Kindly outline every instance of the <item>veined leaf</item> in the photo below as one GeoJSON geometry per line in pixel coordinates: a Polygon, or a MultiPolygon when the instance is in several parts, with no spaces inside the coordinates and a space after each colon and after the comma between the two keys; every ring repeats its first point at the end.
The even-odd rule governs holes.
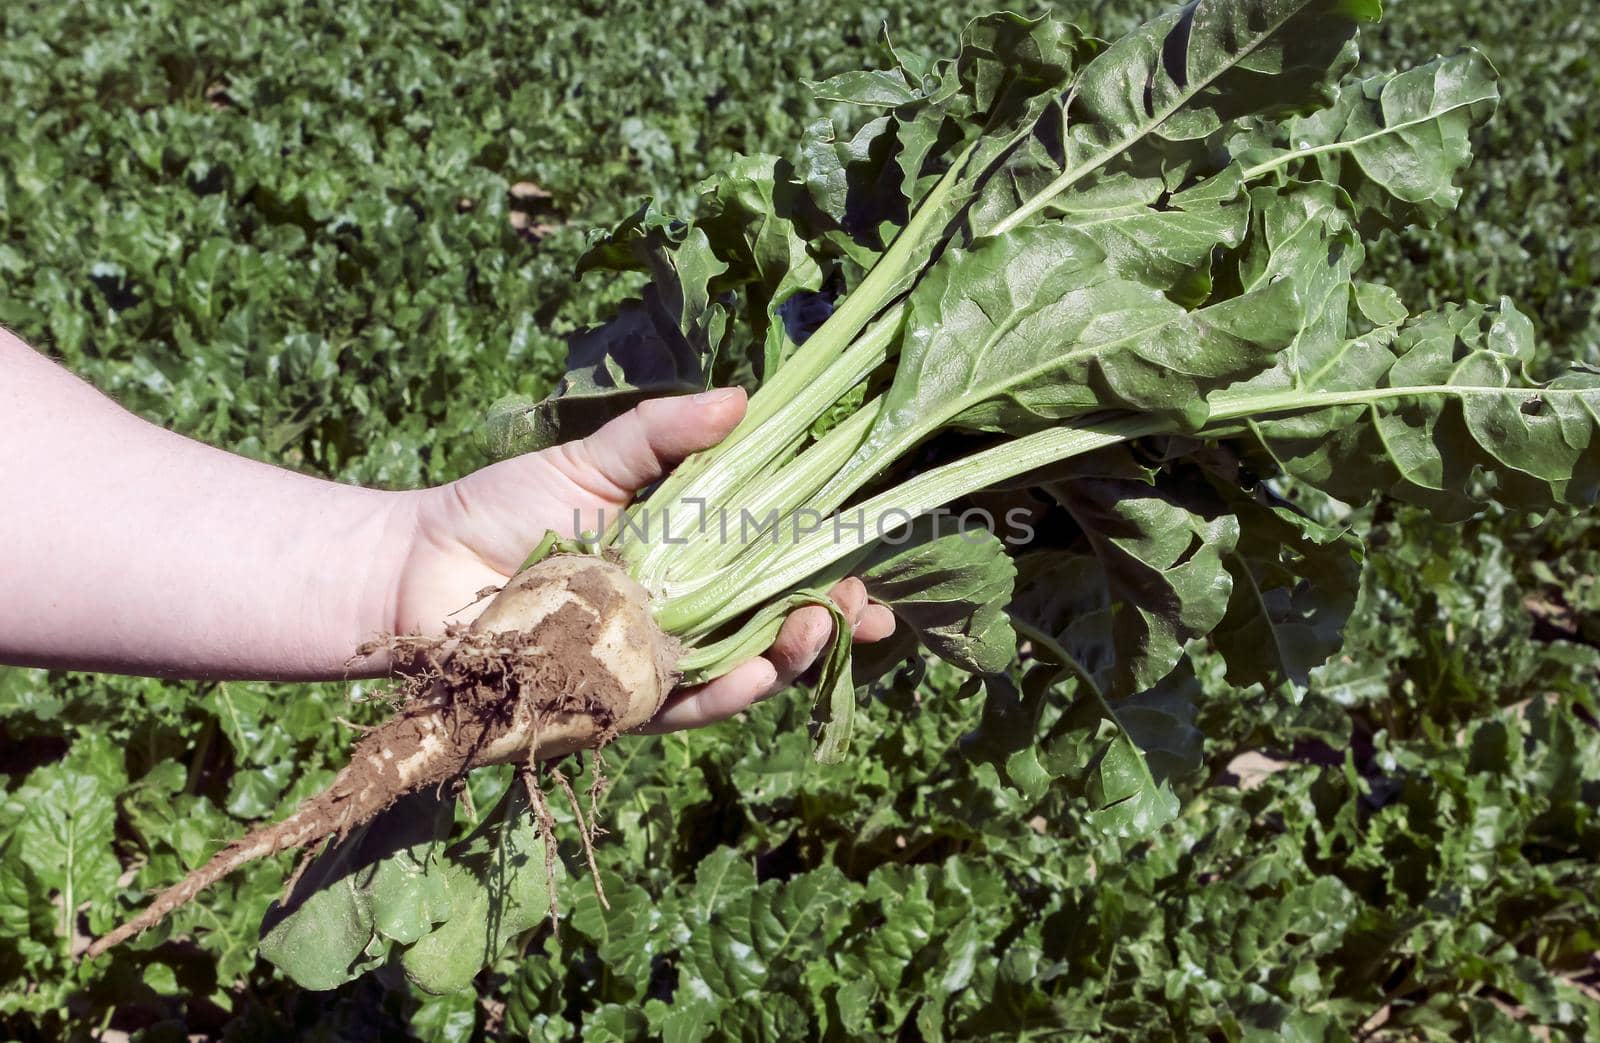
{"type": "Polygon", "coordinates": [[[1016,570],[1000,539],[984,529],[939,532],[926,520],[917,521],[900,544],[884,546],[858,573],[872,599],[888,606],[930,651],[956,666],[974,673],[997,673],[1015,658],[1016,641],[1003,607],[1010,601],[1016,570]]]}
{"type": "Polygon", "coordinates": [[[54,899],[53,924],[58,946],[65,952],[71,945],[81,907],[115,891],[119,867],[112,844],[116,813],[115,795],[126,782],[119,749],[103,735],[89,735],[79,739],[66,757],[33,770],[3,802],[11,844],[30,869],[34,881],[54,899]]]}
{"type": "Polygon", "coordinates": [[[1223,559],[1234,581],[1224,617],[1211,633],[1211,641],[1227,663],[1227,681],[1242,688],[1259,682],[1270,689],[1282,689],[1298,700],[1305,692],[1310,672],[1328,660],[1340,647],[1345,623],[1354,609],[1360,584],[1361,557],[1359,541],[1344,531],[1319,525],[1283,503],[1261,503],[1237,498],[1230,504],[1239,528],[1239,540],[1223,559]]]}
{"type": "MultiPolygon", "coordinates": [[[[262,926],[261,954],[304,988],[329,990],[395,957],[413,986],[435,995],[463,988],[515,937],[549,916],[545,844],[538,838],[523,785],[515,784],[468,835],[451,845],[452,799],[430,790],[412,794],[349,836],[333,842],[312,862],[288,898],[270,908],[262,926]]],[[[557,880],[565,873],[559,863],[554,869],[557,880]]]]}
{"type": "Polygon", "coordinates": [[[1356,203],[1361,221],[1373,230],[1434,223],[1456,206],[1462,192],[1454,180],[1471,159],[1470,133],[1492,116],[1498,103],[1497,74],[1491,62],[1475,49],[1400,73],[1374,77],[1344,87],[1333,105],[1312,115],[1287,121],[1279,130],[1275,147],[1251,147],[1249,134],[1232,143],[1237,157],[1248,166],[1247,179],[1270,175],[1340,184],[1356,203]]]}
{"type": "MultiPolygon", "coordinates": [[[[820,208],[838,222],[843,234],[828,237],[863,268],[873,268],[890,239],[901,258],[933,248],[981,186],[992,168],[1018,142],[1025,139],[1053,99],[1103,46],[1073,25],[1046,17],[1030,18],[998,12],[975,19],[964,28],[957,58],[923,65],[911,98],[859,129],[847,142],[840,141],[831,121],[823,120],[809,128],[801,147],[800,176],[820,208]]],[[[885,300],[910,288],[919,269],[893,270],[885,300]]],[[[844,81],[831,81],[823,90],[835,94],[847,89],[844,81]]],[[[848,89],[857,90],[867,81],[851,77],[848,89]]],[[[875,91],[890,79],[872,81],[875,91]]],[[[864,103],[858,92],[847,100],[864,103]]]]}
{"type": "Polygon", "coordinates": [[[1135,838],[1147,836],[1176,818],[1181,804],[1169,784],[1156,781],[1142,752],[1129,734],[1107,721],[1102,724],[1100,738],[1104,743],[1089,773],[1086,794],[1096,810],[1090,814],[1090,823],[1095,830],[1112,836],[1135,838]]]}
{"type": "MultiPolygon", "coordinates": [[[[1224,560],[1233,550],[1238,537],[1238,522],[1223,511],[1220,501],[1183,503],[1176,494],[1135,479],[1092,476],[1050,483],[1045,489],[1072,515],[1084,532],[1104,578],[1115,667],[1098,682],[1108,695],[1126,695],[1146,690],[1173,669],[1189,640],[1206,635],[1221,619],[1234,583],[1224,560]]],[[[1069,625],[1067,620],[1042,620],[1058,633],[1069,625]]]]}
{"type": "Polygon", "coordinates": [[[842,74],[813,87],[820,99],[888,109],[898,147],[894,158],[905,208],[915,209],[932,180],[960,157],[968,159],[972,178],[1009,147],[1012,133],[1026,131],[1044,110],[1052,96],[1068,86],[1079,69],[1105,46],[1075,26],[1048,17],[1030,18],[1003,12],[975,18],[964,27],[956,59],[932,61],[893,51],[898,69],[842,74]],[[964,146],[976,140],[977,150],[964,155],[964,146]]]}
{"type": "MultiPolygon", "coordinates": [[[[493,962],[517,937],[550,916],[550,885],[565,875],[560,863],[547,868],[548,849],[539,834],[524,785],[512,784],[503,798],[467,837],[449,846],[433,871],[441,875],[447,916],[435,927],[401,952],[400,962],[410,983],[427,994],[441,994],[467,988],[483,967],[493,962]]],[[[376,900],[395,900],[388,888],[374,896],[376,900]]]]}
{"type": "Polygon", "coordinates": [[[730,315],[722,303],[713,300],[712,282],[728,270],[728,264],[717,256],[705,231],[663,215],[647,204],[605,235],[597,237],[578,265],[578,273],[594,270],[647,270],[652,279],[639,298],[625,302],[612,320],[569,337],[567,371],[550,395],[538,403],[516,395],[498,400],[491,409],[485,430],[490,454],[501,458],[585,436],[645,398],[702,390],[711,382],[713,365],[728,336],[730,315]]]}
{"type": "Polygon", "coordinates": [[[761,375],[766,380],[801,339],[788,330],[780,310],[800,290],[818,291],[822,288],[823,273],[797,223],[805,218],[801,211],[804,196],[793,182],[779,172],[788,169],[773,156],[738,157],[729,168],[701,184],[703,217],[698,224],[729,269],[727,274],[740,280],[744,322],[751,339],[766,346],[761,375]]]}
{"type": "Polygon", "coordinates": [[[1067,189],[1091,184],[1091,179],[1124,173],[1147,178],[1176,177],[1207,150],[1195,144],[1247,115],[1279,117],[1320,107],[1332,97],[1328,84],[1355,61],[1353,39],[1359,22],[1377,19],[1380,9],[1377,0],[1193,0],[1182,8],[1141,25],[1091,61],[1073,83],[1067,103],[1055,107],[1056,126],[1040,128],[1058,151],[1058,169],[1048,177],[1031,161],[1031,172],[1001,181],[1011,192],[988,192],[973,219],[973,228],[990,234],[1018,227],[1067,189]]]}
{"type": "Polygon", "coordinates": [[[1202,698],[1191,660],[1186,658],[1151,688],[1119,701],[1115,705],[1118,720],[1130,739],[1143,755],[1152,776],[1158,784],[1170,785],[1193,773],[1201,764],[1205,737],[1196,725],[1197,706],[1202,698]]]}
{"type": "Polygon", "coordinates": [[[1054,201],[1050,212],[1060,215],[1061,223],[1082,232],[1103,250],[1106,265],[1122,277],[1161,289],[1176,303],[1189,308],[1197,307],[1211,294],[1211,263],[1219,248],[1228,249],[1242,244],[1250,217],[1250,204],[1236,166],[1219,174],[1163,199],[1159,182],[1143,181],[1125,176],[1105,179],[1095,190],[1065,194],[1054,201]]]}
{"type": "Polygon", "coordinates": [[[1113,603],[1097,561],[1087,553],[1041,551],[1018,556],[1017,595],[1007,608],[1024,639],[1036,643],[1041,636],[1060,649],[1050,659],[1066,658],[1068,665],[1102,691],[1115,684],[1118,667],[1113,629],[1113,603]]]}
{"type": "MultiPolygon", "coordinates": [[[[711,380],[711,353],[701,351],[681,332],[651,286],[642,300],[624,303],[612,321],[570,337],[567,371],[549,397],[536,402],[518,395],[501,399],[492,405],[486,424],[487,448],[493,457],[504,458],[585,436],[645,399],[704,390],[711,380]]],[[[719,304],[713,308],[720,322],[726,319],[719,304]]]]}
{"type": "MultiPolygon", "coordinates": [[[[1262,252],[1269,264],[1241,294],[1192,312],[1169,299],[1163,289],[1121,277],[1092,239],[1076,228],[1054,224],[1032,227],[946,254],[912,294],[907,329],[891,387],[857,458],[876,459],[902,451],[945,424],[1020,434],[1094,411],[1121,408],[1169,416],[1190,427],[1205,422],[1205,395],[1270,365],[1300,332],[1302,287],[1326,267],[1329,253],[1322,227],[1306,223],[1305,234],[1286,235],[1262,252]]],[[[860,473],[847,466],[841,484],[860,473]]]]}
{"type": "Polygon", "coordinates": [[[1365,254],[1348,217],[1348,199],[1339,188],[1324,182],[1313,182],[1252,189],[1251,229],[1240,248],[1231,252],[1218,267],[1218,292],[1225,295],[1281,277],[1286,262],[1309,256],[1322,262],[1301,263],[1292,271],[1301,292],[1299,299],[1301,328],[1276,361],[1243,384],[1248,387],[1278,387],[1305,381],[1308,374],[1332,375],[1338,366],[1337,360],[1348,333],[1351,278],[1365,254]]]}
{"type": "Polygon", "coordinates": [[[832,121],[824,118],[811,125],[801,143],[796,173],[818,208],[842,229],[850,243],[858,244],[871,253],[854,252],[857,260],[869,265],[908,218],[908,207],[895,189],[900,178],[892,159],[896,144],[893,121],[885,115],[869,122],[847,137],[840,137],[832,121]]]}
{"type": "Polygon", "coordinates": [[[1307,368],[1287,391],[1231,391],[1213,396],[1213,419],[1220,425],[1242,423],[1282,470],[1351,503],[1381,492],[1425,504],[1444,516],[1461,517],[1475,512],[1489,499],[1526,509],[1555,504],[1591,505],[1600,489],[1600,375],[1581,368],[1546,384],[1530,381],[1524,372],[1533,350],[1531,324],[1506,300],[1495,306],[1456,306],[1340,343],[1337,351],[1307,368]]]}
{"type": "Polygon", "coordinates": [[[304,871],[292,892],[269,908],[261,926],[260,954],[304,988],[330,990],[384,961],[394,940],[409,944],[425,934],[449,912],[426,868],[448,836],[452,821],[450,801],[430,792],[412,795],[345,839],[330,844],[304,871]]]}
{"type": "Polygon", "coordinates": [[[911,82],[901,69],[884,70],[851,70],[820,82],[806,81],[818,100],[881,108],[891,108],[915,102],[923,96],[920,82],[911,82]]]}
{"type": "Polygon", "coordinates": [[[1147,836],[1176,817],[1180,805],[1170,781],[1193,770],[1198,762],[1202,737],[1193,724],[1195,685],[1192,671],[1184,669],[1134,699],[1109,699],[1064,646],[1023,618],[1030,606],[1012,605],[1020,632],[1033,643],[1033,655],[1041,662],[1024,680],[1022,700],[1011,683],[990,684],[983,726],[975,737],[986,756],[1005,755],[1006,774],[1028,800],[1038,800],[1054,778],[1081,777],[1090,809],[1087,822],[1093,832],[1129,839],[1147,836]],[[1032,735],[1043,700],[1057,695],[1058,683],[1099,710],[1100,722],[1088,753],[1072,734],[1059,732],[1063,717],[1040,749],[1032,735]]]}

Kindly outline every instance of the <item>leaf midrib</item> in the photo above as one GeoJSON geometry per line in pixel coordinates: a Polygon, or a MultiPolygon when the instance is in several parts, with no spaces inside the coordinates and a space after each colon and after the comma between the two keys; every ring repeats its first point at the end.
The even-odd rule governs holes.
{"type": "MultiPolygon", "coordinates": [[[[1205,79],[1193,84],[1192,88],[1158,114],[1113,146],[1103,150],[1099,156],[1079,168],[1065,171],[1034,197],[994,227],[988,234],[998,236],[1016,227],[1046,205],[1050,199],[1102,167],[1157,129],[1223,75],[1235,68],[1317,0],[1304,0],[1292,8],[1283,18],[1259,34],[1245,47],[1234,54],[1205,79]]],[[[1083,71],[1087,72],[1094,66],[1092,61],[1083,71]]],[[[1076,82],[1070,94],[1077,95],[1076,82]]]]}
{"type": "Polygon", "coordinates": [[[1300,159],[1341,151],[1351,151],[1360,146],[1374,140],[1442,119],[1455,112],[1494,98],[1494,94],[1488,94],[1436,111],[1431,110],[1427,115],[1395,124],[1349,140],[1331,142],[1298,150],[1292,150],[1247,170],[1242,175],[1243,180],[1248,181],[1300,159]]]}

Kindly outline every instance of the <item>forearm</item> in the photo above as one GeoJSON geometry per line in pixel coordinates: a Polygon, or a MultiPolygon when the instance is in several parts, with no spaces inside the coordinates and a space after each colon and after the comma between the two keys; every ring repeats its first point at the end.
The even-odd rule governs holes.
{"type": "Polygon", "coordinates": [[[322,481],[229,454],[148,424],[0,329],[0,662],[176,677],[309,679],[339,677],[358,644],[392,625],[391,586],[408,549],[409,497],[322,481]]]}

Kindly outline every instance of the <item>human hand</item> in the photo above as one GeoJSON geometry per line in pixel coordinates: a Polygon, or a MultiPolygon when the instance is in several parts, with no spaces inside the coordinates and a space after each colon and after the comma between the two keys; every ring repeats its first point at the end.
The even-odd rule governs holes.
{"type": "MultiPolygon", "coordinates": [[[[747,400],[742,390],[735,388],[644,402],[586,438],[497,463],[449,484],[418,493],[411,502],[409,547],[392,594],[391,633],[437,634],[445,622],[467,623],[486,607],[476,592],[504,584],[547,530],[570,536],[599,529],[601,516],[614,519],[639,490],[658,480],[687,456],[722,441],[743,417],[747,400]]],[[[818,605],[792,612],[769,651],[707,684],[677,690],[643,731],[658,732],[701,726],[726,718],[791,685],[825,649],[833,631],[833,615],[818,605]]],[[[880,640],[894,631],[894,616],[886,607],[869,603],[864,585],[852,577],[836,585],[831,593],[860,643],[880,640]]]]}

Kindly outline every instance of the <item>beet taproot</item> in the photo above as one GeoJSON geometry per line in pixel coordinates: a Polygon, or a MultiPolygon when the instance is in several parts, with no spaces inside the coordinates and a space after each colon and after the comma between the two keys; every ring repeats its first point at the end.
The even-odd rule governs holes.
{"type": "Polygon", "coordinates": [[[350,833],[412,791],[452,783],[476,767],[508,763],[528,766],[608,744],[617,734],[645,723],[658,711],[676,679],[677,643],[654,624],[647,592],[619,568],[598,557],[559,554],[524,569],[499,592],[469,629],[442,639],[399,638],[393,645],[415,657],[420,669],[403,683],[411,694],[392,718],[362,735],[348,764],[325,790],[303,802],[291,816],[234,841],[157,898],[138,916],[95,941],[86,952],[91,959],[154,925],[236,869],[258,859],[350,833]]]}

